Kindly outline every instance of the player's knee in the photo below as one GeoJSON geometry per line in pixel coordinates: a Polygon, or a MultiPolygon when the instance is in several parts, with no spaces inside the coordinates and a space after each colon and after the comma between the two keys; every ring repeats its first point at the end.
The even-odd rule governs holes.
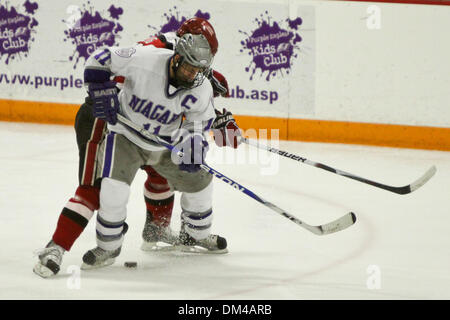
{"type": "Polygon", "coordinates": [[[170,188],[168,185],[164,188],[155,188],[146,184],[145,183],[144,191],[143,191],[145,199],[151,201],[155,201],[158,203],[162,202],[160,201],[166,202],[170,200],[171,198],[173,202],[174,196],[174,192],[170,188]]]}
{"type": "Polygon", "coordinates": [[[205,212],[211,209],[212,205],[212,199],[213,185],[211,181],[205,188],[197,192],[190,193],[186,192],[183,192],[180,202],[182,209],[191,212],[205,212]]]}
{"type": "Polygon", "coordinates": [[[146,166],[142,168],[146,171],[147,175],[147,179],[145,183],[145,187],[149,190],[152,189],[160,190],[164,190],[169,188],[169,185],[167,179],[163,177],[150,166],[146,166]]]}
{"type": "Polygon", "coordinates": [[[126,215],[126,207],[129,197],[130,187],[127,183],[120,181],[108,178],[102,179],[100,195],[100,210],[102,215],[107,214],[110,221],[114,220],[115,221],[125,219],[126,215]]]}
{"type": "Polygon", "coordinates": [[[98,210],[100,204],[99,197],[100,192],[99,188],[91,186],[79,186],[76,191],[75,194],[75,199],[79,202],[80,202],[91,210],[93,211],[98,210]]]}
{"type": "Polygon", "coordinates": [[[212,183],[213,176],[205,171],[201,170],[197,172],[189,174],[184,177],[183,181],[176,181],[176,189],[183,192],[192,193],[197,193],[209,187],[212,183]]]}

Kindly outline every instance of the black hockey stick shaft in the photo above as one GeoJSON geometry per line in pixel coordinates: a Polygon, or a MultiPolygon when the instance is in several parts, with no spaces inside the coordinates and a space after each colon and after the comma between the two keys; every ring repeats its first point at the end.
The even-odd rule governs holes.
{"type": "Polygon", "coordinates": [[[300,156],[284,151],[280,150],[260,144],[247,138],[241,137],[240,140],[245,143],[268,151],[302,163],[316,167],[338,175],[342,176],[379,188],[395,193],[404,195],[412,192],[418,189],[434,176],[436,172],[436,168],[434,165],[428,169],[426,173],[412,183],[401,187],[392,186],[373,181],[338,169],[329,166],[318,162],[312,161],[300,156]]]}
{"type": "MultiPolygon", "coordinates": [[[[309,231],[317,235],[324,235],[329,234],[343,230],[353,225],[356,221],[356,215],[352,212],[348,213],[336,220],[322,225],[316,226],[309,225],[270,202],[267,201],[257,195],[249,189],[214,169],[206,164],[201,164],[200,167],[207,172],[231,186],[235,189],[243,193],[266,206],[277,213],[309,231]]],[[[128,119],[118,114],[118,120],[123,124],[139,132],[144,137],[165,147],[179,156],[183,156],[183,153],[159,137],[152,134],[143,128],[134,123],[128,119]]]]}

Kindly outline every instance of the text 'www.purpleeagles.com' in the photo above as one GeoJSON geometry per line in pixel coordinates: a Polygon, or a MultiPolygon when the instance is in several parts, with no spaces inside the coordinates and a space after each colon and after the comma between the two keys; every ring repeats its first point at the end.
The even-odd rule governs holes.
{"type": "Polygon", "coordinates": [[[83,88],[83,80],[79,78],[75,78],[72,74],[68,77],[59,77],[47,76],[33,75],[35,76],[20,74],[15,74],[9,75],[1,72],[0,77],[0,84],[27,86],[31,86],[38,89],[46,87],[53,87],[58,88],[62,91],[68,88],[83,88]]]}

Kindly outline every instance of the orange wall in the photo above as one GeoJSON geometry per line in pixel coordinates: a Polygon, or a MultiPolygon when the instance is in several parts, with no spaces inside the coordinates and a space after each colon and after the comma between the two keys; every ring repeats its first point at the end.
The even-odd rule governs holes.
{"type": "MultiPolygon", "coordinates": [[[[421,149],[450,151],[450,128],[380,124],[302,119],[289,119],[236,115],[236,120],[239,126],[244,130],[250,129],[279,129],[279,138],[283,140],[356,144],[421,149]]],[[[60,124],[73,125],[79,105],[41,102],[10,100],[0,100],[0,121],[28,122],[52,124],[60,124]]],[[[270,139],[270,130],[268,135],[270,139]]]]}

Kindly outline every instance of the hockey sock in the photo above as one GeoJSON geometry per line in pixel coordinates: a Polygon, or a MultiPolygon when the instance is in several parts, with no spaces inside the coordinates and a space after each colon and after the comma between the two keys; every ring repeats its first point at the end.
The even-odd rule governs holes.
{"type": "Polygon", "coordinates": [[[127,228],[125,222],[127,215],[127,204],[129,199],[130,187],[127,183],[110,178],[103,178],[101,183],[100,200],[101,205],[98,211],[96,227],[96,238],[97,246],[107,251],[119,249],[123,242],[125,233],[127,228]]]}
{"type": "Polygon", "coordinates": [[[147,221],[150,221],[156,225],[163,227],[168,227],[170,224],[174,202],[174,192],[171,191],[166,179],[161,176],[151,167],[148,166],[144,168],[148,175],[147,180],[144,185],[144,196],[147,212],[147,221]]]}
{"type": "Polygon", "coordinates": [[[213,185],[211,182],[207,187],[200,191],[193,193],[189,193],[183,192],[181,198],[180,202],[182,210],[181,216],[182,226],[182,230],[183,230],[196,240],[200,240],[206,238],[210,234],[213,216],[212,203],[212,195],[213,185]]]}
{"type": "Polygon", "coordinates": [[[69,251],[76,240],[83,231],[92,217],[94,213],[99,207],[99,189],[91,186],[79,186],[76,191],[75,196],[69,200],[63,209],[59,217],[56,229],[53,235],[52,240],[67,251],[69,251]]]}
{"type": "Polygon", "coordinates": [[[213,213],[212,209],[202,212],[191,212],[184,209],[181,214],[182,228],[183,232],[184,231],[196,240],[200,240],[206,238],[210,234],[212,223],[213,213]]]}

